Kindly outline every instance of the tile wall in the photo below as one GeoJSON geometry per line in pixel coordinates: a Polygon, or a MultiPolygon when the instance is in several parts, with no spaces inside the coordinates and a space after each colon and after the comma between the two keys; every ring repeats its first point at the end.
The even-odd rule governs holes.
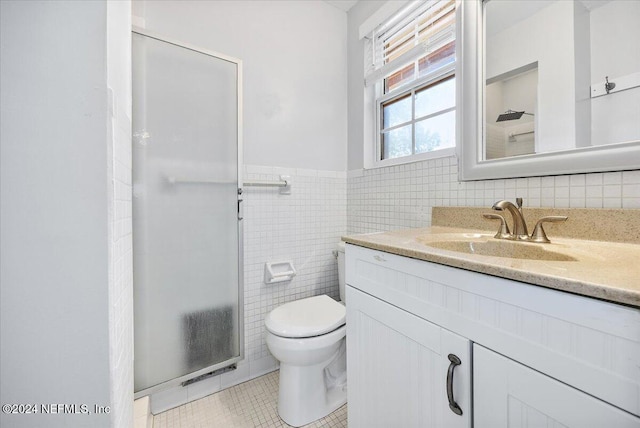
{"type": "Polygon", "coordinates": [[[286,302],[321,294],[325,294],[338,299],[337,263],[333,253],[341,236],[346,233],[346,174],[342,172],[246,166],[245,180],[278,180],[282,174],[291,176],[291,194],[284,194],[277,188],[252,187],[244,186],[244,236],[245,308],[246,356],[249,362],[271,357],[264,341],[264,319],[271,310],[286,302]],[[263,282],[265,261],[292,260],[298,275],[289,283],[267,285],[263,282]]]}
{"type": "Polygon", "coordinates": [[[350,171],[348,175],[348,216],[347,225],[348,233],[363,233],[387,230],[429,226],[432,206],[491,206],[496,200],[507,199],[514,201],[516,197],[523,197],[525,207],[590,208],[640,208],[640,170],[620,172],[583,174],[462,182],[457,179],[458,169],[456,157],[447,157],[422,162],[375,169],[350,171]]]}

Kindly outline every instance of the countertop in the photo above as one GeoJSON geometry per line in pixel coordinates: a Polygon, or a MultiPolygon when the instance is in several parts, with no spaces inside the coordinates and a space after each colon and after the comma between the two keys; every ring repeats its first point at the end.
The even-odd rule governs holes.
{"type": "Polygon", "coordinates": [[[466,240],[492,241],[495,232],[453,227],[433,226],[424,228],[345,236],[341,239],[347,243],[372,249],[518,281],[640,308],[640,245],[636,244],[551,237],[552,244],[514,243],[514,245],[540,246],[542,250],[563,254],[576,260],[564,261],[534,260],[469,254],[430,247],[429,243],[438,241],[459,240],[464,233],[466,240]]]}

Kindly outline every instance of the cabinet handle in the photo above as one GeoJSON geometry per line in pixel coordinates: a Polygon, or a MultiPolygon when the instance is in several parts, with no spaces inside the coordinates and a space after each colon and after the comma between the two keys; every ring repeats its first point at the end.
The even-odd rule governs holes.
{"type": "Polygon", "coordinates": [[[374,259],[381,262],[386,262],[386,259],[382,256],[378,255],[374,255],[374,259]]]}
{"type": "Polygon", "coordinates": [[[453,354],[449,354],[448,358],[451,363],[449,366],[447,374],[447,395],[450,409],[457,415],[461,415],[463,414],[462,410],[459,406],[455,401],[453,393],[453,379],[454,371],[455,367],[461,364],[461,360],[457,356],[453,354]]]}

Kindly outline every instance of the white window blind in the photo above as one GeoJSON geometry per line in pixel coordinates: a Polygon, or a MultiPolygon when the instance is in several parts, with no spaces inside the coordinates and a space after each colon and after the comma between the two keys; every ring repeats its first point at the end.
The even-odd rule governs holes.
{"type": "MultiPolygon", "coordinates": [[[[431,65],[436,62],[450,62],[455,61],[455,0],[433,0],[427,1],[412,2],[393,17],[373,31],[370,41],[371,48],[368,67],[365,74],[365,85],[370,86],[414,63],[416,68],[410,81],[426,74],[434,69],[431,65]]],[[[408,81],[400,75],[401,82],[408,81]]]]}

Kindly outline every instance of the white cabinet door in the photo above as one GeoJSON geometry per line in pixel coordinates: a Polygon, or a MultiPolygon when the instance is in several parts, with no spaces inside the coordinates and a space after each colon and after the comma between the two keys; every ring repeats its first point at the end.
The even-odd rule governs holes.
{"type": "Polygon", "coordinates": [[[471,346],[469,341],[425,320],[353,288],[347,286],[347,358],[349,382],[348,393],[349,412],[348,421],[350,428],[395,427],[410,428],[414,427],[435,428],[451,427],[469,428],[471,424],[470,354],[471,346]],[[447,390],[448,373],[452,364],[449,359],[449,354],[457,356],[462,363],[452,369],[452,402],[460,407],[461,416],[450,409],[447,390]]]}
{"type": "Polygon", "coordinates": [[[640,419],[628,413],[558,381],[496,353],[475,343],[473,349],[474,403],[474,428],[481,428],[601,428],[605,427],[618,428],[640,428],[640,419]]]}

